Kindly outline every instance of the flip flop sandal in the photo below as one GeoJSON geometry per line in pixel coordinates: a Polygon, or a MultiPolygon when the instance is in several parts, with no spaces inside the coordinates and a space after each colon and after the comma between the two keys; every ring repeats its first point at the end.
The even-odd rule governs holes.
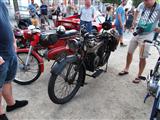
{"type": "Polygon", "coordinates": [[[138,84],[142,81],[141,80],[140,78],[134,78],[136,79],[132,81],[133,83],[138,84]]]}
{"type": "Polygon", "coordinates": [[[128,74],[130,73],[126,71],[122,71],[118,74],[121,76],[123,76],[128,74]]]}
{"type": "Polygon", "coordinates": [[[139,76],[140,79],[145,81],[146,79],[147,78],[143,76],[139,76]]]}

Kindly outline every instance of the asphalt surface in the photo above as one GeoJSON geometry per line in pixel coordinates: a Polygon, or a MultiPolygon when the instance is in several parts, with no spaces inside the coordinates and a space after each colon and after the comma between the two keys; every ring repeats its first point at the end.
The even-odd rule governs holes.
{"type": "MultiPolygon", "coordinates": [[[[128,75],[123,77],[118,76],[118,72],[119,72],[124,68],[127,51],[128,47],[124,48],[119,47],[111,56],[109,61],[109,65],[108,72],[101,74],[98,78],[94,79],[94,78],[87,77],[86,82],[89,84],[80,89],[75,97],[68,103],[64,105],[57,105],[51,102],[48,96],[47,90],[48,88],[48,83],[50,75],[50,68],[53,62],[45,61],[45,71],[37,81],[30,85],[24,86],[18,85],[14,83],[13,86],[13,92],[15,99],[22,100],[24,99],[29,100],[29,104],[26,107],[7,114],[10,120],[44,120],[67,119],[96,119],[100,120],[104,119],[109,120],[148,120],[153,102],[153,97],[149,98],[145,104],[143,103],[144,97],[146,94],[146,82],[142,81],[140,84],[136,85],[131,82],[135,78],[138,71],[139,53],[138,49],[136,50],[132,64],[128,75]]],[[[150,69],[153,68],[158,57],[158,53],[153,47],[151,50],[151,55],[147,61],[147,65],[145,70],[144,75],[148,74],[150,69]]],[[[125,42],[128,44],[132,36],[131,34],[125,33],[125,42]]],[[[3,105],[5,109],[5,103],[3,100],[3,105]]]]}

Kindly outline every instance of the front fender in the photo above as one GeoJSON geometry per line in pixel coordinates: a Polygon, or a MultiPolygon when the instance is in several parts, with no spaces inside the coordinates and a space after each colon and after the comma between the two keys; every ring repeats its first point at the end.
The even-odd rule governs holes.
{"type": "Polygon", "coordinates": [[[51,69],[51,73],[54,74],[58,75],[61,74],[61,73],[66,65],[69,63],[72,63],[77,61],[78,60],[78,56],[74,55],[69,55],[71,56],[68,56],[59,61],[55,63],[53,67],[51,69]]]}
{"type": "MultiPolygon", "coordinates": [[[[40,65],[40,71],[43,72],[44,72],[44,61],[42,57],[38,55],[40,54],[36,53],[38,52],[32,51],[32,55],[37,59],[40,65]]],[[[17,53],[28,53],[29,51],[29,49],[27,48],[23,48],[25,49],[17,49],[17,53]]]]}

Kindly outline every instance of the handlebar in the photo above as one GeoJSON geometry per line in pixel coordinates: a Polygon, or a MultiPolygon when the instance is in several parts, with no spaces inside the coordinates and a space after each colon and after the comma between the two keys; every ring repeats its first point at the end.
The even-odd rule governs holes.
{"type": "Polygon", "coordinates": [[[153,41],[148,40],[144,40],[144,43],[153,43],[153,41]]]}

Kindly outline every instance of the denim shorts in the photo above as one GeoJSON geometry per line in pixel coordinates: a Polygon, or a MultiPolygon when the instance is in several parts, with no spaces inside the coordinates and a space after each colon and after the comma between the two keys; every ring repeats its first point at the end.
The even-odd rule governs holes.
{"type": "Polygon", "coordinates": [[[17,56],[15,55],[13,56],[2,57],[4,56],[1,57],[3,58],[5,62],[1,65],[0,66],[0,91],[1,93],[4,84],[12,82],[15,78],[17,70],[18,63],[17,60],[17,56]]]}
{"type": "Polygon", "coordinates": [[[120,36],[123,36],[123,30],[120,26],[116,26],[116,30],[117,30],[120,36]]]}

